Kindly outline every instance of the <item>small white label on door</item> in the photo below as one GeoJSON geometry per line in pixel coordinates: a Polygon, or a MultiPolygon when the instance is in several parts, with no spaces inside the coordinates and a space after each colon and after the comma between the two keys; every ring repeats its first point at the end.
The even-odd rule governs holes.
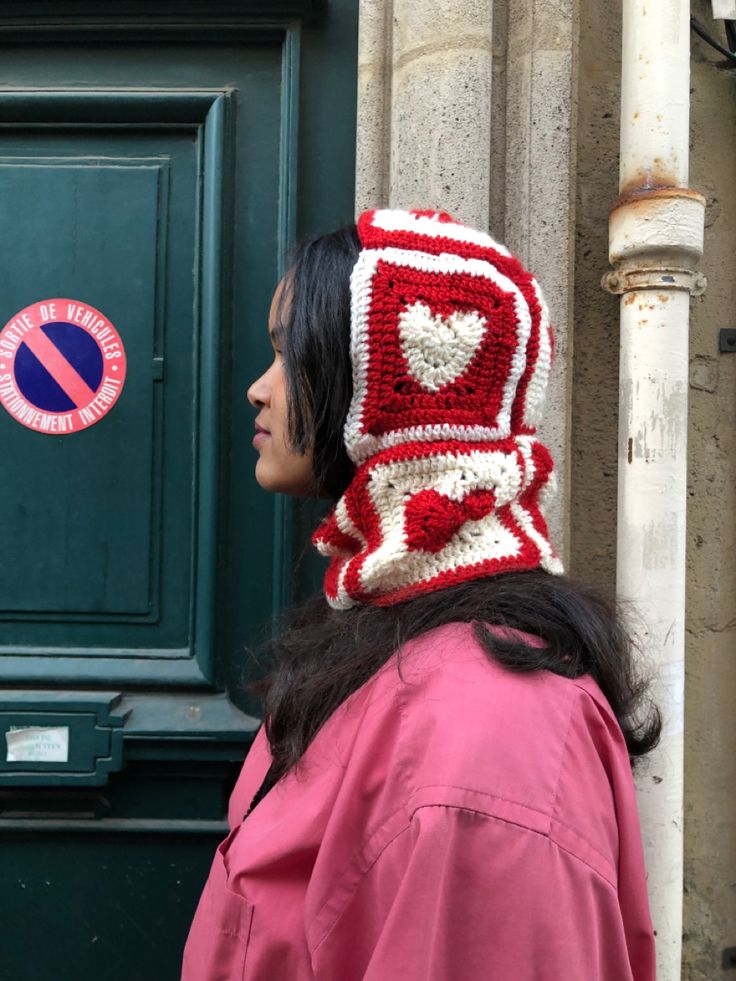
{"type": "Polygon", "coordinates": [[[7,751],[6,756],[6,762],[68,762],[69,756],[69,727],[15,727],[6,732],[7,751]]]}

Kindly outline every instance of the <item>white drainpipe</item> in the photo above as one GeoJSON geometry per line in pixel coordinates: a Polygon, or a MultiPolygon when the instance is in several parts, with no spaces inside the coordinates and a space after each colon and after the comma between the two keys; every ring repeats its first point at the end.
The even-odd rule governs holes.
{"type": "Polygon", "coordinates": [[[695,271],[703,246],[704,198],[688,188],[689,88],[689,0],[624,0],[619,197],[612,207],[609,222],[609,259],[615,270],[604,277],[604,287],[621,295],[617,577],[618,598],[634,601],[645,624],[641,639],[656,671],[655,697],[665,718],[662,741],[638,779],[639,802],[649,880],[650,901],[657,939],[657,981],[680,981],[683,883],[683,769],[687,466],[688,335],[690,295],[702,293],[706,281],[695,271]]]}

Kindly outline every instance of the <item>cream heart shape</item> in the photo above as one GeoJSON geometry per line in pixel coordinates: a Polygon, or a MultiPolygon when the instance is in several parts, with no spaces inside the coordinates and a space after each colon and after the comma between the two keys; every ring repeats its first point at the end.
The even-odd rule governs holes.
{"type": "Polygon", "coordinates": [[[481,342],[486,324],[486,319],[476,311],[454,312],[446,318],[433,314],[427,305],[419,301],[410,306],[399,314],[399,334],[402,346],[411,374],[425,388],[435,393],[457,379],[465,370],[475,354],[481,342]]]}

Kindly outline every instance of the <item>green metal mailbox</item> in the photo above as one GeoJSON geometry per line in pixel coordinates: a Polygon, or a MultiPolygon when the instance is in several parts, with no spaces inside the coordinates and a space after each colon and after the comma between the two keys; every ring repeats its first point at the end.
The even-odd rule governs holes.
{"type": "Polygon", "coordinates": [[[270,360],[266,321],[270,297],[295,236],[330,229],[353,218],[357,0],[200,0],[36,2],[0,4],[0,214],[3,228],[0,286],[0,773],[0,910],[3,926],[0,981],[176,981],[186,930],[218,840],[224,835],[226,800],[259,719],[245,684],[258,671],[248,653],[267,633],[292,589],[293,522],[289,503],[260,491],[253,479],[252,419],[245,388],[270,360]]]}

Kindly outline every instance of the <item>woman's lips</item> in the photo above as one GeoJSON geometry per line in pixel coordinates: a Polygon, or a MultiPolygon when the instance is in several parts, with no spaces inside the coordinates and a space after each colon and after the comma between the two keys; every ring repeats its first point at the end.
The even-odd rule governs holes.
{"type": "Polygon", "coordinates": [[[267,440],[270,439],[271,435],[267,430],[261,428],[260,426],[256,425],[256,431],[252,441],[252,444],[256,447],[260,445],[267,440]]]}

